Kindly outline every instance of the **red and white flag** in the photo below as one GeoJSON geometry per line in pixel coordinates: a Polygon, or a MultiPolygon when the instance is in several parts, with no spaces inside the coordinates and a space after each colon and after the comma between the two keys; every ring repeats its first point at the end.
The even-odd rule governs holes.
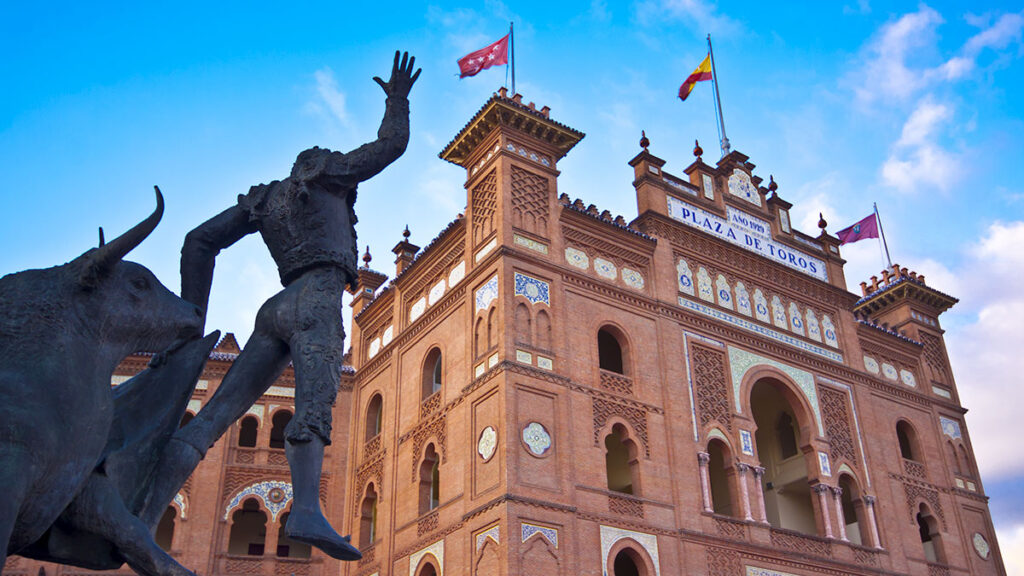
{"type": "Polygon", "coordinates": [[[510,36],[506,36],[486,47],[471,53],[458,60],[458,64],[460,68],[460,78],[472,76],[487,68],[498,65],[504,65],[508,63],[508,51],[510,36]]]}
{"type": "Polygon", "coordinates": [[[838,232],[837,234],[841,244],[849,244],[867,238],[879,238],[879,229],[877,215],[873,213],[853,225],[838,232]]]}

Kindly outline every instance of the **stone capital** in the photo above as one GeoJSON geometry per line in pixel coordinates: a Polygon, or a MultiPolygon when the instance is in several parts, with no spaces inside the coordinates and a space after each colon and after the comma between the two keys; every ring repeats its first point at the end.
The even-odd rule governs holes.
{"type": "Polygon", "coordinates": [[[705,452],[697,452],[697,456],[699,464],[703,465],[707,465],[710,459],[709,453],[705,452]]]}

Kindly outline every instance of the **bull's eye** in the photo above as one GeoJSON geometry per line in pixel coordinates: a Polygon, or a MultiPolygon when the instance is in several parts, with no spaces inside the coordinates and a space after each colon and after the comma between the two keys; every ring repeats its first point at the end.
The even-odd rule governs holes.
{"type": "Polygon", "coordinates": [[[131,282],[133,287],[138,290],[145,290],[149,289],[150,285],[148,279],[144,277],[135,277],[131,282]]]}

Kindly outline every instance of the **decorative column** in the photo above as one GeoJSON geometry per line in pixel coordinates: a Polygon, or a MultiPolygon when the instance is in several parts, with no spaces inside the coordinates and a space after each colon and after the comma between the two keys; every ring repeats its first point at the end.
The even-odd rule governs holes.
{"type": "Polygon", "coordinates": [[[706,452],[697,452],[700,475],[701,489],[702,493],[704,512],[713,513],[713,509],[710,490],[708,464],[709,466],[710,455],[706,452]]]}
{"type": "Polygon", "coordinates": [[[736,464],[737,473],[739,478],[741,501],[745,521],[753,521],[751,510],[747,480],[747,471],[751,466],[741,462],[736,464]]]}
{"type": "Polygon", "coordinates": [[[766,512],[762,478],[765,472],[765,468],[761,466],[752,466],[751,469],[753,473],[756,488],[755,492],[757,499],[757,508],[758,516],[757,521],[761,523],[767,524],[766,512]]]}
{"type": "Polygon", "coordinates": [[[879,536],[874,510],[874,505],[876,501],[876,497],[868,495],[864,495],[862,499],[867,518],[867,522],[869,526],[869,532],[871,539],[871,546],[877,549],[882,549],[879,536]]]}
{"type": "Polygon", "coordinates": [[[829,492],[830,487],[824,484],[818,484],[813,487],[813,491],[818,494],[819,506],[821,510],[821,517],[825,532],[824,537],[830,539],[834,538],[829,510],[827,493],[829,492]]]}
{"type": "Polygon", "coordinates": [[[847,535],[845,524],[845,516],[843,510],[841,497],[843,492],[842,488],[838,486],[831,487],[837,518],[837,523],[840,539],[845,542],[849,542],[847,535]]]}

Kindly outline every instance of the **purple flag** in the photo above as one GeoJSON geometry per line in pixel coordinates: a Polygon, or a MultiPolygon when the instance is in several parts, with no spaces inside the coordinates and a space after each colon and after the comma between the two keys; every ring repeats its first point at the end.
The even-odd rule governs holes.
{"type": "Polygon", "coordinates": [[[838,232],[837,235],[842,244],[852,243],[867,238],[879,238],[879,231],[877,219],[877,215],[874,213],[853,225],[838,232]]]}

